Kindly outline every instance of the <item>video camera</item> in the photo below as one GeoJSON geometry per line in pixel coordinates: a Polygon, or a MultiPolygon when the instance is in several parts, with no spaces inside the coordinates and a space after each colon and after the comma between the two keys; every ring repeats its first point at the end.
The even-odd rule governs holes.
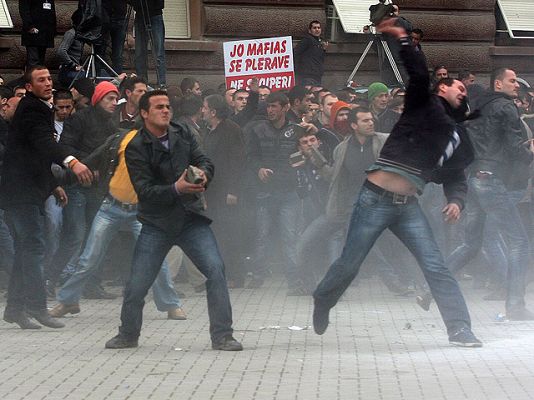
{"type": "Polygon", "coordinates": [[[391,0],[379,0],[379,3],[374,5],[370,6],[369,10],[370,12],[370,20],[372,24],[376,26],[386,18],[393,17],[396,10],[394,5],[393,5],[391,0]]]}

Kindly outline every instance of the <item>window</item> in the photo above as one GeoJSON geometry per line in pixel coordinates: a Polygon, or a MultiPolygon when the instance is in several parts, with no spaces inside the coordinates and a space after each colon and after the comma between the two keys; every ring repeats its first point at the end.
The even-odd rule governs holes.
{"type": "MultiPolygon", "coordinates": [[[[165,7],[163,11],[163,15],[165,26],[165,36],[169,39],[189,39],[191,36],[190,21],[189,0],[165,0],[165,7]]],[[[199,0],[192,0],[195,1],[199,0]]]]}
{"type": "Polygon", "coordinates": [[[534,39],[534,2],[531,0],[498,0],[498,5],[511,38],[534,39]]]}
{"type": "Polygon", "coordinates": [[[0,0],[0,28],[13,28],[13,25],[9,11],[5,0],[0,0]]]}

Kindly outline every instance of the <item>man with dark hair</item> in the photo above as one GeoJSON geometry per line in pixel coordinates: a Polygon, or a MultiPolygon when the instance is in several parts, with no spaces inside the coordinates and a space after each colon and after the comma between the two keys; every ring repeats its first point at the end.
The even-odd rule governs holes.
{"type": "Polygon", "coordinates": [[[243,165],[245,160],[244,147],[241,128],[235,123],[229,119],[229,110],[223,97],[219,95],[209,95],[204,100],[202,111],[204,120],[208,126],[208,130],[204,142],[205,153],[212,161],[218,172],[210,184],[210,189],[206,192],[207,208],[207,215],[214,221],[213,228],[226,268],[226,273],[229,287],[243,287],[245,276],[241,245],[241,221],[240,216],[241,188],[243,172],[243,165]]]}
{"type": "Polygon", "coordinates": [[[260,85],[258,89],[259,100],[260,102],[264,102],[269,94],[271,93],[271,88],[268,86],[264,85],[260,85]]]}
{"type": "Polygon", "coordinates": [[[234,91],[232,95],[232,107],[235,112],[229,119],[238,124],[243,130],[248,123],[254,119],[258,112],[259,94],[258,78],[254,77],[249,81],[249,90],[239,89],[234,91]],[[236,99],[238,95],[244,98],[239,100],[236,99]]]}
{"type": "Polygon", "coordinates": [[[216,240],[209,226],[210,220],[202,215],[203,205],[199,196],[213,176],[213,164],[202,152],[192,133],[184,125],[171,123],[171,111],[169,99],[165,91],[156,90],[145,94],[140,101],[140,113],[144,125],[126,147],[126,163],[131,180],[138,197],[138,219],[143,225],[135,248],[130,279],[127,284],[121,314],[121,324],[119,334],[106,343],[106,348],[115,349],[137,347],[141,330],[144,299],[159,271],[163,260],[173,245],[178,245],[206,277],[207,298],[212,349],[228,351],[240,351],[244,347],[232,337],[232,311],[224,271],[224,265],[218,250],[216,240]],[[201,182],[192,184],[185,178],[188,166],[194,166],[201,182]]]}
{"type": "Polygon", "coordinates": [[[0,118],[4,118],[4,108],[7,101],[7,100],[13,96],[13,91],[8,87],[4,85],[0,85],[0,118]]]}
{"type": "Polygon", "coordinates": [[[6,220],[13,236],[15,253],[13,269],[10,279],[7,303],[4,315],[4,321],[17,324],[23,329],[37,329],[41,327],[27,319],[30,315],[43,325],[54,328],[61,328],[65,325],[49,317],[46,305],[46,294],[42,272],[44,252],[44,220],[43,213],[45,200],[52,191],[56,194],[59,202],[63,204],[67,201],[62,192],[55,190],[57,184],[51,173],[52,162],[64,165],[72,170],[82,184],[90,184],[93,178],[91,171],[74,157],[68,148],[57,143],[54,139],[53,110],[49,101],[52,96],[52,79],[48,70],[41,66],[35,66],[28,69],[25,74],[28,92],[27,96],[21,100],[12,122],[12,128],[9,133],[4,161],[2,179],[0,185],[0,205],[5,211],[6,220]]]}
{"type": "MultiPolygon", "coordinates": [[[[51,260],[58,248],[60,240],[63,215],[63,208],[64,204],[58,203],[54,195],[50,195],[45,202],[45,236],[46,250],[44,259],[45,271],[51,260]]],[[[65,120],[71,115],[74,110],[74,101],[71,92],[66,90],[59,90],[54,93],[53,101],[54,107],[54,139],[59,142],[63,129],[65,120]]],[[[45,282],[45,287],[47,292],[47,296],[51,298],[55,298],[55,285],[47,279],[45,282]]],[[[66,197],[66,193],[61,194],[66,197]]],[[[64,190],[61,188],[56,190],[64,190]]]]}
{"type": "Polygon", "coordinates": [[[201,97],[193,94],[189,94],[181,100],[180,109],[180,115],[176,117],[178,117],[178,121],[186,125],[189,130],[195,135],[195,138],[202,147],[203,137],[203,130],[201,126],[202,120],[202,112],[203,102],[201,97]]]}
{"type": "MultiPolygon", "coordinates": [[[[121,227],[126,226],[136,239],[139,235],[142,226],[136,218],[138,200],[127,171],[124,153],[127,146],[137,133],[136,129],[124,129],[108,138],[104,144],[98,148],[86,158],[87,164],[92,168],[99,171],[102,177],[99,186],[104,195],[104,199],[92,223],[83,251],[80,256],[74,272],[57,293],[58,304],[48,312],[52,317],[61,317],[67,314],[75,314],[80,312],[79,302],[85,285],[89,282],[91,277],[98,269],[103,260],[109,245],[121,227]]],[[[171,320],[185,320],[186,317],[170,276],[168,264],[164,261],[152,287],[154,300],[158,311],[167,312],[167,318],[171,320]]]]}
{"type": "Polygon", "coordinates": [[[21,98],[25,96],[27,90],[25,86],[25,85],[23,86],[16,86],[13,91],[15,97],[21,97],[21,98]]]}
{"type": "Polygon", "coordinates": [[[124,80],[121,85],[121,89],[126,100],[127,101],[117,106],[114,112],[114,116],[116,119],[117,126],[124,129],[131,129],[133,128],[138,117],[139,109],[139,100],[148,90],[146,82],[142,77],[129,77],[124,80]]]}
{"type": "Polygon", "coordinates": [[[22,45],[26,47],[27,56],[26,67],[27,68],[37,65],[45,65],[46,48],[54,48],[54,37],[56,33],[56,21],[55,4],[54,0],[20,0],[18,3],[20,16],[22,20],[22,45]]]}
{"type": "Polygon", "coordinates": [[[483,345],[472,333],[469,313],[458,284],[444,263],[427,221],[418,204],[415,194],[423,191],[425,184],[430,181],[443,184],[448,203],[443,209],[445,220],[457,221],[464,204],[466,189],[464,169],[472,160],[472,151],[468,137],[460,123],[454,119],[454,110],[460,107],[466,95],[465,86],[458,80],[450,86],[440,85],[438,95],[433,95],[429,89],[430,85],[427,67],[423,59],[414,49],[405,29],[395,25],[397,20],[393,18],[380,23],[378,30],[398,39],[401,46],[400,54],[410,78],[404,113],[385,143],[376,162],[368,170],[367,178],[360,191],[351,218],[346,241],[342,254],[332,265],[314,293],[313,323],[316,334],[323,334],[328,328],[330,311],[356,276],[363,261],[381,233],[388,228],[406,245],[416,258],[436,300],[447,329],[450,344],[467,347],[479,347],[483,345]]]}
{"type": "Polygon", "coordinates": [[[440,66],[436,66],[433,71],[433,78],[435,83],[439,82],[442,79],[449,78],[449,74],[447,69],[445,66],[441,65],[440,66]]]}
{"type": "Polygon", "coordinates": [[[307,113],[310,105],[312,101],[313,95],[309,90],[302,86],[295,86],[288,92],[288,96],[290,104],[290,109],[287,114],[288,121],[298,124],[302,122],[303,115],[307,113]]]}
{"type": "Polygon", "coordinates": [[[134,22],[136,35],[135,38],[135,62],[136,74],[144,79],[148,83],[148,46],[150,42],[152,47],[151,52],[155,54],[156,60],[157,84],[162,87],[166,86],[166,74],[165,51],[164,45],[165,41],[165,29],[163,17],[164,0],[128,0],[135,11],[135,20],[134,22]],[[150,33],[147,30],[147,26],[151,27],[150,33]]]}
{"type": "Polygon", "coordinates": [[[250,94],[249,93],[246,89],[238,89],[232,93],[232,102],[234,114],[237,114],[241,112],[246,108],[250,94]]]}
{"type": "Polygon", "coordinates": [[[293,51],[295,60],[297,85],[305,86],[309,85],[314,86],[320,86],[324,70],[324,63],[326,50],[328,46],[328,42],[321,39],[321,34],[322,30],[320,21],[314,20],[309,23],[308,29],[308,33],[298,44],[293,51]]]}
{"type": "Polygon", "coordinates": [[[187,78],[183,78],[180,85],[180,89],[182,90],[182,94],[185,96],[190,95],[195,95],[201,97],[202,95],[202,90],[201,90],[199,81],[194,78],[190,77],[185,77],[187,78]]]}
{"type": "Polygon", "coordinates": [[[494,218],[507,246],[506,256],[508,267],[507,276],[502,277],[506,292],[506,317],[511,320],[534,320],[534,314],[525,308],[525,277],[528,266],[529,244],[528,236],[517,207],[518,199],[514,200],[512,192],[508,190],[510,176],[516,174],[517,168],[527,168],[533,159],[534,146],[532,141],[526,141],[522,134],[520,117],[513,99],[517,97],[519,86],[515,72],[508,68],[500,68],[492,72],[490,91],[478,104],[482,113],[482,117],[469,123],[467,127],[475,152],[475,160],[470,169],[468,200],[469,210],[466,228],[465,243],[456,249],[447,260],[447,265],[453,273],[457,272],[478,254],[482,245],[485,222],[489,214],[494,218]]]}
{"type": "Polygon", "coordinates": [[[291,154],[297,150],[297,138],[295,126],[287,120],[286,114],[289,109],[289,100],[285,94],[278,92],[273,92],[266,98],[267,110],[267,120],[258,120],[247,125],[245,129],[247,164],[251,174],[255,175],[257,196],[256,202],[257,222],[255,269],[252,280],[248,285],[249,288],[261,287],[267,274],[268,262],[269,237],[275,225],[279,226],[281,249],[285,259],[288,294],[300,293],[302,289],[302,281],[296,269],[295,249],[297,237],[299,200],[296,191],[297,179],[295,169],[291,167],[289,160],[291,154]]]}
{"type": "Polygon", "coordinates": [[[467,87],[475,83],[476,76],[468,70],[463,70],[458,73],[458,80],[462,81],[463,84],[467,87]]]}

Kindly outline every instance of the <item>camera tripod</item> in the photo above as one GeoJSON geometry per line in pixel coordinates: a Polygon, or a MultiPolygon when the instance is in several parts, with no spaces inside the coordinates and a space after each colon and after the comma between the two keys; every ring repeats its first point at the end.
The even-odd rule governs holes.
{"type": "Polygon", "coordinates": [[[118,75],[117,72],[98,55],[95,51],[95,47],[93,43],[90,43],[91,52],[82,65],[82,69],[80,69],[74,78],[69,86],[69,90],[82,73],[85,72],[85,77],[93,80],[93,82],[100,80],[111,80],[119,76],[118,75]],[[113,74],[112,76],[98,76],[97,72],[96,63],[97,61],[101,63],[107,70],[113,74]]]}
{"type": "Polygon", "coordinates": [[[374,43],[377,47],[379,68],[380,72],[384,72],[384,54],[391,68],[400,87],[404,88],[405,84],[397,64],[387,43],[384,39],[381,34],[371,33],[372,37],[369,41],[352,72],[347,80],[346,86],[350,86],[353,79],[374,43]]]}

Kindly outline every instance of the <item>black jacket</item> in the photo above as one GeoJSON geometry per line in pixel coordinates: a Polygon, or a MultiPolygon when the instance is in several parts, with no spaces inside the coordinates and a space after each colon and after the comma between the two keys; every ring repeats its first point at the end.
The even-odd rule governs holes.
{"type": "Polygon", "coordinates": [[[206,193],[208,208],[208,215],[211,215],[210,208],[225,206],[227,194],[231,194],[240,197],[241,184],[244,166],[245,154],[242,132],[239,125],[227,119],[220,122],[215,129],[207,133],[204,140],[204,148],[207,155],[212,161],[218,172],[210,184],[210,188],[206,193]]]}
{"type": "Polygon", "coordinates": [[[70,155],[69,150],[55,141],[54,136],[53,109],[36,97],[30,91],[20,102],[15,113],[8,136],[4,159],[2,179],[0,186],[0,206],[4,208],[19,204],[30,204],[39,206],[44,208],[44,202],[51,192],[57,185],[50,168],[52,163],[62,164],[65,158],[70,155]]]}
{"type": "Polygon", "coordinates": [[[467,188],[464,170],[473,160],[473,150],[469,138],[460,122],[460,118],[455,119],[455,112],[446,101],[430,92],[430,80],[427,67],[424,58],[415,51],[409,40],[401,40],[401,55],[410,78],[405,100],[405,109],[398,122],[394,127],[383,148],[377,161],[377,165],[392,166],[402,169],[427,181],[431,181],[443,185],[448,202],[455,202],[462,208],[464,204],[467,188]],[[461,142],[451,158],[439,168],[438,163],[449,143],[455,129],[460,137],[461,142]]]}
{"type": "Polygon", "coordinates": [[[298,44],[294,49],[293,53],[294,53],[296,68],[296,73],[302,78],[312,78],[320,82],[324,72],[324,67],[323,67],[325,56],[325,51],[319,38],[317,38],[308,33],[298,44]]]}
{"type": "Polygon", "coordinates": [[[245,139],[246,147],[247,167],[255,177],[258,188],[261,192],[271,193],[272,192],[286,192],[295,190],[297,182],[296,171],[290,164],[290,155],[298,150],[297,145],[297,126],[288,122],[280,129],[275,128],[269,120],[252,122],[245,127],[245,139]],[[267,183],[261,182],[257,175],[260,168],[267,168],[274,171],[267,183]]]}
{"type": "Polygon", "coordinates": [[[50,5],[50,10],[42,8],[46,0],[19,0],[19,11],[22,21],[22,45],[28,47],[39,47],[54,48],[54,37],[56,33],[56,17],[54,0],[47,0],[50,5]],[[38,34],[28,32],[33,28],[38,28],[38,34]]]}
{"type": "Polygon", "coordinates": [[[172,122],[168,130],[169,138],[169,149],[165,148],[158,139],[144,128],[131,140],[126,149],[125,155],[128,171],[139,200],[138,209],[138,218],[141,223],[154,226],[172,235],[178,235],[182,230],[186,214],[203,215],[203,205],[199,195],[188,194],[178,195],[174,188],[174,184],[186,168],[190,165],[196,166],[204,171],[209,181],[213,178],[214,166],[208,157],[203,154],[194,136],[184,125],[172,122]]]}
{"type": "Polygon", "coordinates": [[[481,112],[481,117],[473,121],[469,121],[466,126],[475,150],[475,161],[472,165],[472,169],[494,172],[500,179],[504,179],[513,164],[522,163],[526,168],[532,160],[532,155],[527,146],[523,145],[527,138],[522,134],[520,116],[517,108],[512,99],[502,93],[491,92],[486,94],[477,104],[481,112]]]}
{"type": "Polygon", "coordinates": [[[117,126],[112,114],[105,111],[98,106],[90,106],[75,113],[66,119],[60,141],[63,144],[68,147],[72,155],[79,159],[85,158],[99,146],[103,144],[108,137],[117,132],[117,126]]]}

